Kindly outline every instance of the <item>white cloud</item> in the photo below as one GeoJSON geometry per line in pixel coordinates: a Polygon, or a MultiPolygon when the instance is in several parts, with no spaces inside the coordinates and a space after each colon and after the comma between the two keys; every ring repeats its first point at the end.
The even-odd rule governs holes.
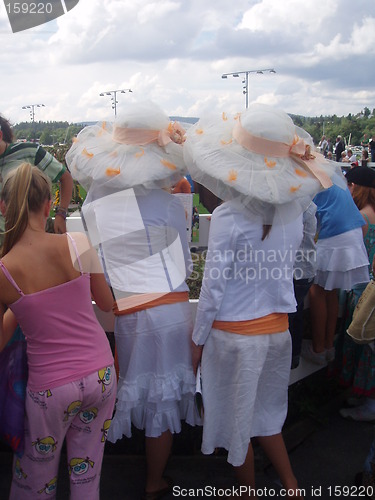
{"type": "Polygon", "coordinates": [[[43,26],[16,34],[11,33],[4,7],[0,2],[0,66],[2,87],[0,110],[14,121],[27,120],[29,115],[20,107],[33,102],[42,102],[47,106],[37,111],[36,119],[79,121],[83,120],[112,119],[113,113],[109,97],[99,97],[100,92],[130,87],[134,93],[118,95],[119,113],[129,101],[152,99],[170,114],[197,116],[207,110],[237,111],[245,106],[241,78],[220,79],[222,73],[274,67],[277,74],[249,75],[249,101],[270,102],[296,114],[317,115],[355,113],[367,106],[372,110],[375,106],[374,83],[375,19],[366,0],[356,0],[354,12],[352,0],[283,0],[238,0],[231,2],[222,0],[80,0],[79,4],[67,14],[43,26]]]}
{"type": "Polygon", "coordinates": [[[165,1],[160,1],[156,2],[151,2],[143,6],[140,10],[137,16],[138,21],[141,25],[146,23],[153,22],[157,19],[160,19],[175,11],[179,10],[179,3],[175,2],[165,1]]]}
{"type": "Polygon", "coordinates": [[[327,46],[320,43],[316,44],[315,51],[316,55],[321,59],[331,60],[334,57],[340,60],[346,59],[349,57],[361,55],[367,55],[370,63],[370,57],[375,55],[375,18],[365,17],[360,23],[354,22],[348,31],[350,34],[350,38],[348,41],[344,41],[342,36],[339,32],[327,46]]]}
{"type": "Polygon", "coordinates": [[[242,20],[239,24],[238,28],[267,33],[267,32],[292,33],[297,29],[298,34],[318,32],[322,24],[327,18],[333,20],[336,12],[338,8],[339,0],[317,0],[313,1],[287,0],[280,1],[268,0],[262,0],[244,13],[242,20]]]}

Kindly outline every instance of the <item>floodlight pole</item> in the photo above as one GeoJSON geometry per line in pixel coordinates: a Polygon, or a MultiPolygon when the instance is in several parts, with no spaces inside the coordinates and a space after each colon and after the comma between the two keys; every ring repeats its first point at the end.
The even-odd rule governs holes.
{"type": "Polygon", "coordinates": [[[247,107],[248,109],[249,99],[248,101],[249,91],[249,74],[254,73],[260,74],[269,73],[276,73],[276,71],[272,68],[268,68],[266,69],[250,70],[233,72],[229,73],[222,74],[222,78],[226,79],[229,76],[235,77],[239,77],[240,75],[244,75],[244,80],[241,82],[244,84],[243,89],[243,94],[245,94],[246,109],[247,107]]]}
{"type": "Polygon", "coordinates": [[[35,120],[35,110],[34,112],[35,107],[45,107],[45,105],[43,104],[30,104],[32,105],[28,105],[22,106],[22,109],[30,109],[30,117],[33,124],[35,120]]]}
{"type": "Polygon", "coordinates": [[[98,95],[103,96],[107,95],[110,96],[111,96],[112,105],[112,109],[114,110],[115,117],[117,114],[117,103],[118,105],[117,97],[117,93],[124,93],[131,92],[133,91],[129,88],[130,89],[122,89],[114,90],[103,92],[98,95]]]}

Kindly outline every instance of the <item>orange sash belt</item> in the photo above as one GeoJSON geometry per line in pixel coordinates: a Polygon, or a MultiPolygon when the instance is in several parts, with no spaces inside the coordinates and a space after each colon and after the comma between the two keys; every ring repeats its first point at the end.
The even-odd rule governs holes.
{"type": "Polygon", "coordinates": [[[240,321],[221,321],[215,320],[212,326],[213,328],[233,333],[244,335],[257,335],[277,333],[286,331],[289,327],[288,318],[288,314],[284,313],[273,313],[263,317],[250,320],[240,321]]]}
{"type": "Polygon", "coordinates": [[[181,302],[185,302],[189,300],[189,295],[187,291],[185,292],[173,292],[162,294],[164,293],[150,293],[134,295],[121,299],[114,304],[113,311],[116,316],[125,315],[144,310],[162,305],[171,304],[181,302]]]}

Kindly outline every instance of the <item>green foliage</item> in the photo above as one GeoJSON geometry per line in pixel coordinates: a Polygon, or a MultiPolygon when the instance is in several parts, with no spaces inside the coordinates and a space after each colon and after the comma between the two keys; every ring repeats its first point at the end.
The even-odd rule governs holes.
{"type": "Polygon", "coordinates": [[[13,126],[13,130],[16,140],[23,140],[32,141],[36,140],[44,145],[61,144],[71,143],[72,138],[80,132],[84,126],[80,124],[71,124],[62,121],[58,122],[44,122],[40,121],[38,122],[21,122],[13,126]]]}
{"type": "Polygon", "coordinates": [[[189,299],[198,299],[202,283],[203,276],[205,263],[205,259],[206,253],[202,252],[203,253],[192,253],[193,268],[192,272],[190,276],[186,281],[189,287],[189,299]]]}
{"type": "Polygon", "coordinates": [[[323,134],[330,138],[333,145],[337,136],[340,135],[344,138],[346,144],[354,146],[360,145],[363,140],[367,143],[371,136],[375,134],[375,114],[370,112],[369,108],[364,108],[364,110],[354,115],[350,113],[347,117],[338,117],[335,115],[315,117],[306,117],[295,115],[290,115],[295,124],[305,129],[313,138],[317,146],[323,134]]]}
{"type": "Polygon", "coordinates": [[[66,144],[57,144],[53,146],[43,146],[45,150],[49,152],[51,154],[61,163],[66,164],[65,161],[65,156],[70,147],[70,145],[66,144]]]}

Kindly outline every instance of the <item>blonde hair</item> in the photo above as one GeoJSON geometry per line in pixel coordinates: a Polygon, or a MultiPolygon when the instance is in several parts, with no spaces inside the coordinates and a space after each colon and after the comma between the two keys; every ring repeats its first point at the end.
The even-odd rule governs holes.
{"type": "Polygon", "coordinates": [[[27,228],[30,212],[39,212],[46,201],[51,199],[51,181],[42,171],[28,163],[22,163],[18,168],[10,172],[5,180],[1,194],[1,201],[4,202],[6,208],[5,215],[5,233],[4,244],[2,250],[2,256],[9,252],[13,246],[17,243],[27,228]]]}

